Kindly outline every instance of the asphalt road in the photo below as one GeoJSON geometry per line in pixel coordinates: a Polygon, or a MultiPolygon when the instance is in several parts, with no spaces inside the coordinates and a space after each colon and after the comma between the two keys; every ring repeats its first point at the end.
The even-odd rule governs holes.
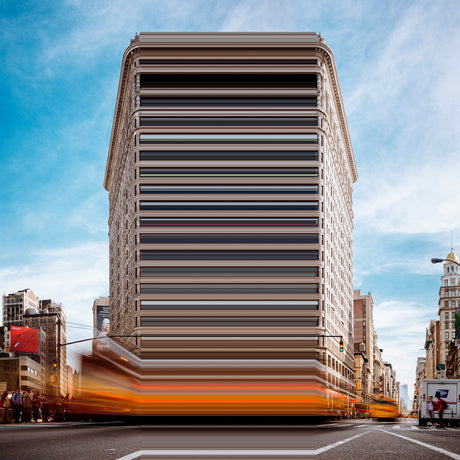
{"type": "Polygon", "coordinates": [[[41,459],[120,459],[127,460],[145,458],[164,460],[236,460],[282,460],[314,458],[339,460],[366,459],[460,459],[460,428],[433,429],[417,427],[416,420],[402,419],[394,423],[348,420],[316,425],[285,424],[255,425],[196,424],[178,425],[140,425],[75,423],[0,425],[0,458],[6,460],[41,459]]]}

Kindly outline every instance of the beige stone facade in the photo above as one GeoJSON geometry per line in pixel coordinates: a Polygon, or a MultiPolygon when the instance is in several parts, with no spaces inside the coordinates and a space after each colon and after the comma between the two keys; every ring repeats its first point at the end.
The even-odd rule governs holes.
{"type": "Polygon", "coordinates": [[[441,335],[440,325],[440,321],[431,320],[426,332],[425,350],[426,350],[425,374],[425,378],[429,379],[433,379],[437,378],[438,374],[437,366],[440,362],[440,345],[441,347],[440,341],[441,335]]]}
{"type": "Polygon", "coordinates": [[[7,327],[12,325],[21,326],[24,315],[28,309],[32,309],[39,310],[39,300],[38,298],[31,289],[25,289],[6,295],[5,293],[2,297],[3,311],[3,326],[7,327]]]}
{"type": "Polygon", "coordinates": [[[136,36],[124,53],[104,183],[109,195],[111,335],[136,334],[123,342],[141,357],[149,358],[249,358],[314,359],[326,366],[330,385],[351,392],[353,388],[353,228],[352,189],[357,173],[333,56],[323,39],[314,33],[144,33],[136,36]],[[343,336],[345,351],[340,353],[337,338],[317,338],[317,334],[343,336]]]}
{"type": "MultiPolygon", "coordinates": [[[[452,249],[447,257],[443,267],[444,273],[441,277],[441,286],[439,292],[439,310],[438,310],[440,326],[440,364],[446,365],[447,357],[451,343],[455,337],[455,309],[460,307],[460,269],[458,257],[452,249]]],[[[444,371],[440,377],[446,378],[445,368],[444,371]]]]}

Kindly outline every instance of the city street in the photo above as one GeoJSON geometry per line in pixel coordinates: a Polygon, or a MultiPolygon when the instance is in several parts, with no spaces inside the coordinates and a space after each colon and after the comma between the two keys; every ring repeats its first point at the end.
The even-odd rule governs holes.
{"type": "Polygon", "coordinates": [[[396,422],[381,423],[369,420],[347,420],[315,425],[286,424],[280,425],[228,425],[220,424],[172,425],[128,425],[115,423],[97,424],[72,422],[51,424],[0,425],[0,457],[7,460],[36,458],[57,459],[130,459],[143,458],[180,460],[185,459],[267,459],[282,460],[312,458],[327,459],[440,459],[449,458],[460,459],[460,428],[433,429],[424,427],[418,428],[416,419],[401,419],[396,422]]]}

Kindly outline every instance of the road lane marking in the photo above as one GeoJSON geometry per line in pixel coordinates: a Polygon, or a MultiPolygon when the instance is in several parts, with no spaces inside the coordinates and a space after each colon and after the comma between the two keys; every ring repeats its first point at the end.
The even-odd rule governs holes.
{"type": "Polygon", "coordinates": [[[356,435],[354,436],[337,442],[321,448],[314,450],[309,451],[312,452],[310,455],[317,455],[326,451],[334,448],[353,440],[369,432],[363,432],[356,435]]]}
{"type": "Polygon", "coordinates": [[[388,434],[399,437],[406,440],[427,448],[443,454],[451,458],[458,460],[460,460],[460,455],[451,452],[446,450],[426,443],[412,439],[408,437],[404,436],[384,430],[380,430],[388,434]]]}
{"type": "Polygon", "coordinates": [[[203,459],[205,458],[218,459],[220,456],[240,458],[253,457],[258,457],[262,459],[267,459],[273,457],[291,459],[301,459],[311,455],[315,455],[315,451],[304,449],[242,449],[186,449],[153,449],[151,450],[143,450],[135,452],[119,458],[116,460],[132,460],[137,459],[142,456],[149,458],[164,458],[175,457],[173,458],[190,457],[203,459]]]}
{"type": "Polygon", "coordinates": [[[400,425],[396,425],[391,428],[393,429],[399,429],[402,427],[400,425]]]}
{"type": "Polygon", "coordinates": [[[202,459],[207,458],[217,459],[220,456],[240,458],[251,457],[259,457],[264,460],[272,457],[288,459],[302,459],[308,456],[314,456],[322,453],[346,443],[362,436],[368,432],[364,432],[354,436],[314,450],[312,449],[228,449],[163,449],[141,450],[116,459],[119,460],[134,460],[144,456],[151,458],[183,457],[198,457],[202,459]]]}

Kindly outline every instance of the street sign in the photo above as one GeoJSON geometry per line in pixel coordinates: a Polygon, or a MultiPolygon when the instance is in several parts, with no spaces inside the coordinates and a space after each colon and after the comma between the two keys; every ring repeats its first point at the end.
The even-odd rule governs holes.
{"type": "Polygon", "coordinates": [[[455,339],[455,346],[458,347],[460,346],[460,339],[455,339]]]}

